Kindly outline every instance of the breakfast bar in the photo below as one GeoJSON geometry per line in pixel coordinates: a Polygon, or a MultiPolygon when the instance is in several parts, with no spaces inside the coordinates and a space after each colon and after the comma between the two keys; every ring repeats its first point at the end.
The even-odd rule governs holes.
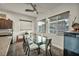
{"type": "Polygon", "coordinates": [[[6,56],[8,52],[9,48],[12,38],[11,36],[3,36],[5,37],[0,37],[0,56],[6,56]]]}

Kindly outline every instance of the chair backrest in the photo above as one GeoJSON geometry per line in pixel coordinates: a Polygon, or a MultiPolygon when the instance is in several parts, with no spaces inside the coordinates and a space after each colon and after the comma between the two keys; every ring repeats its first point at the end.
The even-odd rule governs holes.
{"type": "Polygon", "coordinates": [[[46,39],[47,39],[44,35],[42,38],[42,42],[45,43],[46,43],[46,39]]]}
{"type": "Polygon", "coordinates": [[[23,35],[23,43],[25,43],[25,44],[29,49],[28,37],[27,39],[26,35],[23,35]]]}

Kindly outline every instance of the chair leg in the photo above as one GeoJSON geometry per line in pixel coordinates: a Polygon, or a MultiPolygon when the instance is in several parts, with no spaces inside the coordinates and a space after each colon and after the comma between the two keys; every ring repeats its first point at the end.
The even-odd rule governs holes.
{"type": "Polygon", "coordinates": [[[52,56],[51,49],[49,49],[50,56],[52,56]]]}
{"type": "Polygon", "coordinates": [[[26,47],[23,42],[23,48],[24,52],[26,52],[25,49],[26,51],[26,47]]]}
{"type": "Polygon", "coordinates": [[[25,55],[27,55],[28,51],[28,47],[25,52],[25,55]]]}
{"type": "Polygon", "coordinates": [[[27,54],[29,57],[30,53],[30,49],[27,50],[27,54]]]}
{"type": "Polygon", "coordinates": [[[38,56],[40,53],[40,46],[38,49],[38,56]]]}
{"type": "Polygon", "coordinates": [[[47,57],[47,48],[46,50],[46,53],[45,53],[47,57]]]}
{"type": "Polygon", "coordinates": [[[24,47],[24,52],[26,52],[26,47],[24,47]]]}

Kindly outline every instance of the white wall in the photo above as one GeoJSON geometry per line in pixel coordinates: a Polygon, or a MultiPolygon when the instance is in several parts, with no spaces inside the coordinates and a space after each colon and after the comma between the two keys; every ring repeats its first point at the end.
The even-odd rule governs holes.
{"type": "MultiPolygon", "coordinates": [[[[0,13],[8,15],[6,16],[11,19],[12,21],[13,19],[13,31],[14,35],[13,33],[14,39],[15,42],[17,40],[15,38],[18,33],[20,33],[20,20],[19,22],[20,19],[27,20],[31,20],[32,22],[32,31],[34,31],[34,24],[35,18],[30,16],[20,14],[12,12],[7,11],[5,10],[6,11],[0,10],[0,13]]],[[[29,26],[25,26],[28,28],[29,28],[29,26]]]]}
{"type": "MultiPolygon", "coordinates": [[[[71,28],[72,22],[75,17],[75,16],[79,17],[78,13],[79,15],[79,5],[78,7],[79,4],[67,4],[69,3],[65,4],[67,3],[63,4],[65,3],[62,4],[59,6],[53,9],[48,12],[47,12],[44,14],[40,14],[37,19],[37,20],[41,20],[45,18],[49,18],[48,17],[56,15],[67,11],[70,11],[69,24],[69,30],[71,30],[71,28]]],[[[64,41],[64,36],[58,36],[54,34],[51,34],[51,35],[47,33],[46,35],[50,35],[48,36],[52,37],[53,41],[52,39],[52,44],[57,47],[61,49],[63,49],[64,41]]],[[[77,18],[75,22],[78,22],[79,24],[79,19],[77,18]]]]}

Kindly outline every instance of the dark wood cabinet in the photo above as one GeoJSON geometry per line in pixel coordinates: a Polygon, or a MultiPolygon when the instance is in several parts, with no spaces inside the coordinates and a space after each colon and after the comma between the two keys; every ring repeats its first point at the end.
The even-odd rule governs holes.
{"type": "Polygon", "coordinates": [[[0,19],[0,29],[12,29],[13,20],[12,22],[12,20],[0,19]]]}
{"type": "Polygon", "coordinates": [[[5,20],[4,19],[0,19],[0,29],[4,29],[5,20]]]}
{"type": "Polygon", "coordinates": [[[6,20],[5,23],[5,28],[8,29],[12,29],[12,21],[10,20],[6,20]]]}

